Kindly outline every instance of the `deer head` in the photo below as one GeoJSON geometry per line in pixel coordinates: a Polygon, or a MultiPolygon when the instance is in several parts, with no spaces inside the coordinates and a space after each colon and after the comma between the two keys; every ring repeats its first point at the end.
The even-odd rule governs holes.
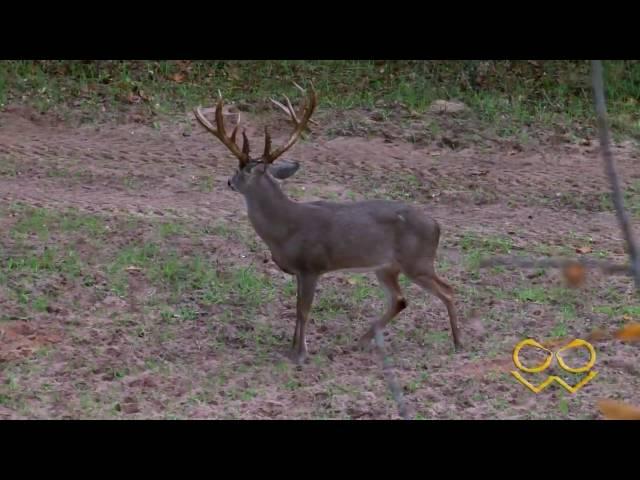
{"type": "Polygon", "coordinates": [[[292,147],[305,129],[317,105],[317,94],[311,85],[308,100],[305,105],[300,120],[296,114],[288,98],[286,96],[287,106],[273,100],[272,101],[287,113],[294,125],[294,130],[285,144],[274,151],[271,150],[271,139],[268,127],[265,127],[265,143],[263,152],[260,157],[251,157],[250,144],[243,128],[243,141],[242,150],[236,142],[236,138],[240,124],[240,115],[239,113],[236,125],[229,137],[224,126],[222,110],[223,106],[223,99],[220,93],[215,112],[215,128],[206,118],[199,107],[195,109],[195,116],[200,124],[223,143],[239,161],[237,171],[228,181],[229,187],[245,195],[249,194],[254,189],[277,185],[274,179],[286,179],[295,173],[299,167],[299,163],[291,161],[282,161],[274,165],[273,162],[292,147]]]}

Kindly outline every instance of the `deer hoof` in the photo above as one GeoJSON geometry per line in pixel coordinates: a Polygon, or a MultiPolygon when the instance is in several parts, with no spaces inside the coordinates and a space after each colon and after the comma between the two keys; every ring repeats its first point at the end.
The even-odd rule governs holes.
{"type": "Polygon", "coordinates": [[[293,364],[300,366],[303,365],[308,357],[308,355],[306,351],[301,351],[293,350],[292,352],[291,350],[289,357],[293,364]]]}

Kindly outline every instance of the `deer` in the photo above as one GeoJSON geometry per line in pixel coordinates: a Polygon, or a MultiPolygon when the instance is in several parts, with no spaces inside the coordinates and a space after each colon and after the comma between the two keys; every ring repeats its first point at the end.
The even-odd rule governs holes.
{"type": "Polygon", "coordinates": [[[296,324],[289,358],[296,364],[302,365],[308,357],[306,330],[319,279],[324,274],[340,271],[374,272],[380,285],[386,294],[386,309],[359,340],[356,347],[364,350],[371,344],[377,328],[381,330],[409,305],[398,282],[400,274],[441,300],[447,309],[455,351],[462,349],[451,285],[436,274],[435,261],[441,230],[439,222],[408,204],[390,200],[378,199],[347,202],[314,201],[298,202],[289,198],[280,187],[280,181],[287,179],[298,171],[301,162],[293,160],[274,162],[293,147],[305,130],[317,106],[317,94],[312,84],[301,113],[297,114],[286,96],[287,105],[271,100],[286,112],[294,127],[287,141],[273,151],[268,125],[264,129],[264,149],[261,155],[252,156],[246,130],[242,130],[243,143],[241,149],[236,141],[240,123],[240,113],[230,136],[225,129],[223,115],[223,100],[221,92],[215,109],[215,127],[203,114],[201,107],[195,107],[194,114],[199,124],[221,142],[238,160],[237,169],[228,180],[228,187],[244,196],[249,221],[256,233],[269,249],[274,263],[286,274],[295,276],[297,288],[296,301],[296,324]]]}

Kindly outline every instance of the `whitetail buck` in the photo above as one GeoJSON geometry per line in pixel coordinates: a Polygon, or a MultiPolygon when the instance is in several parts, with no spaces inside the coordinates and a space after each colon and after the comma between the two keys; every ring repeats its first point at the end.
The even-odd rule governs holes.
{"type": "MultiPolygon", "coordinates": [[[[387,310],[376,322],[381,329],[408,305],[398,282],[399,273],[403,273],[410,279],[439,298],[447,308],[455,349],[461,348],[451,286],[436,275],[434,263],[440,235],[439,223],[409,205],[385,200],[375,200],[346,203],[319,201],[300,203],[291,200],[282,191],[276,179],[287,179],[299,169],[299,163],[290,161],[273,162],[293,146],[307,125],[317,105],[317,94],[311,86],[309,98],[299,119],[287,98],[287,108],[278,103],[289,115],[295,127],[287,142],[275,151],[271,151],[271,137],[266,126],[264,151],[260,157],[251,158],[249,141],[244,131],[242,149],[235,143],[240,117],[230,136],[225,131],[222,112],[223,102],[221,94],[215,110],[215,128],[205,117],[200,108],[196,108],[195,115],[199,123],[223,143],[239,160],[238,169],[228,182],[230,187],[244,196],[250,221],[256,232],[269,248],[275,263],[287,274],[295,275],[297,280],[297,318],[293,340],[292,359],[301,364],[307,356],[305,330],[319,277],[325,273],[341,270],[374,271],[388,298],[387,310]]],[[[375,329],[371,327],[358,343],[364,348],[373,338],[375,329]]]]}

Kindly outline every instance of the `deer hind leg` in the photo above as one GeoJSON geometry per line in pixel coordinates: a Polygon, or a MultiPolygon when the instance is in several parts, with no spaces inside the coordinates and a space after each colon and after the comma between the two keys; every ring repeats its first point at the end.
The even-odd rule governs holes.
{"type": "Polygon", "coordinates": [[[297,301],[296,324],[293,341],[292,356],[293,361],[298,364],[302,364],[307,356],[307,347],[305,335],[305,330],[315,293],[318,277],[315,275],[298,275],[297,280],[297,301]]]}
{"type": "Polygon", "coordinates": [[[358,348],[365,348],[371,341],[375,334],[375,327],[383,328],[400,312],[408,305],[403,295],[402,291],[398,282],[399,270],[392,268],[379,269],[375,272],[381,287],[384,289],[387,296],[387,309],[381,318],[376,321],[358,343],[358,348]]]}
{"type": "Polygon", "coordinates": [[[412,281],[437,297],[443,302],[447,309],[450,322],[454,346],[456,350],[461,350],[463,346],[461,342],[457,322],[457,314],[453,299],[453,288],[446,282],[436,275],[433,265],[429,265],[428,267],[421,269],[414,267],[405,273],[412,281]]]}

